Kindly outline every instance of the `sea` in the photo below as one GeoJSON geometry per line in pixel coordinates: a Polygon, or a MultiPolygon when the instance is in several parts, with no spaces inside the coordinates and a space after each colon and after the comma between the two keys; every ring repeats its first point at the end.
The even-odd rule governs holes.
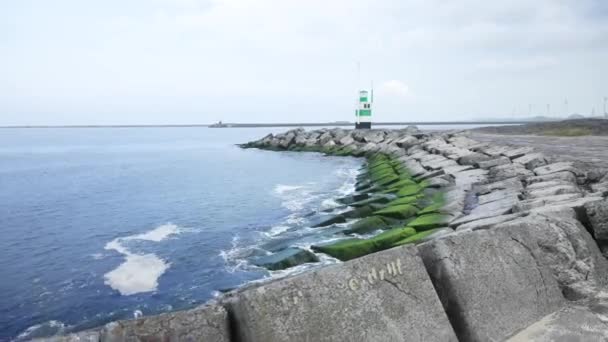
{"type": "Polygon", "coordinates": [[[0,129],[0,341],[18,341],[92,328],[114,320],[127,319],[197,306],[227,291],[248,283],[282,277],[339,261],[323,255],[318,263],[301,265],[284,271],[269,271],[254,265],[251,261],[288,245],[309,249],[311,244],[335,240],[335,235],[321,233],[311,226],[339,204],[334,200],[354,192],[355,178],[364,161],[356,158],[324,156],[318,153],[276,152],[240,148],[235,145],[287,130],[283,128],[134,127],[130,128],[44,128],[0,129]]]}

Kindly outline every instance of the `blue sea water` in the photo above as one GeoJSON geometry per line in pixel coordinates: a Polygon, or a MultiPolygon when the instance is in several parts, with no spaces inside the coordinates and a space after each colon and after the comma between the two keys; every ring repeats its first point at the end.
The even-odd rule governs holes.
{"type": "MultiPolygon", "coordinates": [[[[94,327],[109,321],[194,306],[210,299],[221,290],[233,288],[249,281],[285,275],[287,272],[269,272],[250,264],[251,259],[287,245],[308,246],[319,238],[309,226],[312,219],[334,204],[333,199],[352,191],[356,172],[363,161],[352,158],[325,157],[316,153],[272,152],[239,148],[233,145],[286,129],[132,128],[0,129],[0,341],[29,338],[94,327]]],[[[337,262],[329,258],[322,258],[321,263],[337,262]]],[[[307,265],[288,272],[302,271],[307,265]]]]}

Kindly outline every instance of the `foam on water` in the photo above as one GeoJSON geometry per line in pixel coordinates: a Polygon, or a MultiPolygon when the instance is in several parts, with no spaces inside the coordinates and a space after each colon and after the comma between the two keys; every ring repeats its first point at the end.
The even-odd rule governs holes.
{"type": "Polygon", "coordinates": [[[66,325],[59,321],[51,320],[44,323],[34,325],[29,327],[24,331],[19,334],[14,341],[27,341],[36,338],[62,334],[66,329],[66,325]]]}
{"type": "Polygon", "coordinates": [[[125,256],[125,261],[115,269],[109,272],[104,275],[104,283],[124,295],[131,295],[139,293],[155,291],[158,286],[158,280],[163,273],[170,267],[170,263],[166,262],[154,254],[139,254],[131,252],[125,244],[126,242],[137,240],[156,242],[162,241],[173,235],[177,235],[183,231],[175,224],[165,224],[147,232],[114,239],[106,244],[105,250],[113,250],[125,256]]]}

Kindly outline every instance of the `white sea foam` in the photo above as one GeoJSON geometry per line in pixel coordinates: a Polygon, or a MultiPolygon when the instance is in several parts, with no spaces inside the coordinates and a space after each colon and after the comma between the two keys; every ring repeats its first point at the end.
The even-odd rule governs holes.
{"type": "Polygon", "coordinates": [[[170,267],[170,263],[166,262],[154,254],[140,254],[132,253],[124,243],[129,241],[138,240],[157,242],[162,241],[173,235],[179,234],[182,230],[177,226],[173,224],[165,224],[147,232],[143,233],[115,239],[107,243],[105,247],[106,250],[114,250],[125,256],[125,261],[115,269],[109,272],[104,275],[105,284],[118,291],[123,295],[130,295],[138,293],[155,291],[158,286],[158,280],[163,273],[170,267]]]}
{"type": "Polygon", "coordinates": [[[276,194],[281,195],[287,192],[300,189],[304,187],[301,185],[287,185],[279,184],[275,186],[274,191],[276,194]]]}
{"type": "Polygon", "coordinates": [[[34,338],[51,336],[60,334],[64,332],[66,328],[65,324],[59,321],[52,320],[44,323],[34,325],[29,327],[21,333],[16,337],[15,341],[23,341],[30,340],[34,338]]]}

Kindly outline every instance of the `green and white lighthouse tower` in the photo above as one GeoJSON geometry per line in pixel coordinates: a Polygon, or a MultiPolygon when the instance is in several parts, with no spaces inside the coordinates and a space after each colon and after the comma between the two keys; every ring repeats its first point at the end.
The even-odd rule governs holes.
{"type": "Polygon", "coordinates": [[[356,118],[355,129],[371,129],[372,106],[373,100],[373,87],[371,93],[366,90],[360,90],[359,93],[358,107],[356,110],[356,118]]]}

